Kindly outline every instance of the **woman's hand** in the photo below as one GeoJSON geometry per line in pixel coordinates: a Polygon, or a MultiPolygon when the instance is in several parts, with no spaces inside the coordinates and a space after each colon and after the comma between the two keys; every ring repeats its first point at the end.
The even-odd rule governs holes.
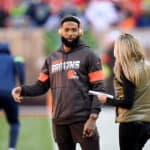
{"type": "Polygon", "coordinates": [[[107,100],[107,96],[105,95],[99,95],[97,96],[100,103],[105,104],[107,100]]]}

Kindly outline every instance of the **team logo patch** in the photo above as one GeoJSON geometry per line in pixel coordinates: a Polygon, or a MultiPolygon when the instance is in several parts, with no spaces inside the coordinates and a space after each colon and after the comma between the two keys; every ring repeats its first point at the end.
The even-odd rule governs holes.
{"type": "Polygon", "coordinates": [[[73,79],[78,79],[79,78],[75,70],[71,69],[73,70],[68,70],[67,73],[67,78],[72,80],[73,79]]]}

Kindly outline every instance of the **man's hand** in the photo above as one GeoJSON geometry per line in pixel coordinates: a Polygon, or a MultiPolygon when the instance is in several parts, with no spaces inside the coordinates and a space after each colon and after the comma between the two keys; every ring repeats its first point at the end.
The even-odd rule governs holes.
{"type": "Polygon", "coordinates": [[[17,87],[13,89],[11,93],[13,97],[16,102],[20,103],[23,98],[19,95],[21,95],[21,89],[22,91],[21,87],[17,87]]]}
{"type": "Polygon", "coordinates": [[[83,136],[84,138],[88,138],[92,137],[95,133],[96,129],[96,120],[91,118],[89,118],[86,122],[84,126],[83,132],[83,136]]]}

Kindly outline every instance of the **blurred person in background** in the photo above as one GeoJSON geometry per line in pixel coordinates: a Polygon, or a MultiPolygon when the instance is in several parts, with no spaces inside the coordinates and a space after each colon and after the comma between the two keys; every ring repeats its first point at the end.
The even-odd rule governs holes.
{"type": "Polygon", "coordinates": [[[93,0],[95,1],[90,1],[87,5],[87,7],[85,11],[85,16],[87,19],[91,28],[93,36],[96,40],[97,44],[98,42],[98,47],[102,48],[104,45],[104,43],[103,38],[107,30],[109,30],[112,26],[113,25],[117,23],[119,18],[118,11],[116,9],[114,4],[109,0],[93,0]]]}
{"type": "Polygon", "coordinates": [[[47,0],[39,0],[36,2],[30,2],[25,13],[25,15],[29,23],[29,25],[33,26],[34,27],[43,27],[41,26],[45,25],[49,18],[51,14],[51,11],[49,3],[48,4],[47,0]]]}
{"type": "Polygon", "coordinates": [[[6,28],[8,26],[9,20],[9,13],[8,12],[4,7],[2,2],[0,2],[0,28],[6,28]]]}
{"type": "Polygon", "coordinates": [[[25,27],[25,26],[27,23],[27,21],[24,14],[25,14],[27,7],[27,3],[28,5],[27,1],[26,3],[22,1],[18,0],[14,0],[16,1],[14,2],[12,7],[11,7],[9,11],[10,15],[10,22],[11,26],[17,28],[17,29],[20,28],[25,27]]]}
{"type": "Polygon", "coordinates": [[[74,4],[69,0],[64,0],[64,2],[61,9],[59,11],[58,15],[60,18],[61,19],[65,17],[66,16],[70,15],[74,16],[78,16],[79,18],[79,12],[75,6],[76,5],[72,5],[74,4]]]}
{"type": "Polygon", "coordinates": [[[119,138],[120,150],[142,150],[145,144],[150,137],[150,65],[146,64],[144,54],[144,52],[136,38],[135,38],[130,34],[121,34],[115,43],[114,51],[115,61],[114,71],[115,77],[114,84],[115,88],[116,98],[110,98],[105,95],[98,96],[99,102],[105,104],[117,107],[116,112],[117,110],[116,122],[120,122],[119,129],[119,138]]]}
{"type": "Polygon", "coordinates": [[[104,50],[101,57],[102,59],[103,68],[105,77],[105,83],[106,91],[111,94],[114,95],[114,91],[113,80],[114,76],[113,69],[115,61],[114,52],[114,43],[116,39],[117,39],[120,34],[121,33],[117,30],[114,30],[110,31],[106,34],[104,50]]]}
{"type": "Polygon", "coordinates": [[[0,59],[1,63],[0,72],[0,109],[3,109],[5,113],[8,123],[10,127],[9,138],[9,150],[15,150],[17,142],[17,140],[19,132],[19,114],[18,105],[16,102],[15,103],[11,94],[11,90],[16,86],[16,76],[18,77],[20,84],[24,84],[24,67],[23,58],[19,56],[13,57],[11,54],[9,46],[7,43],[0,43],[0,59]]]}
{"type": "Polygon", "coordinates": [[[85,15],[89,22],[90,22],[91,26],[95,32],[103,32],[108,30],[111,26],[112,25],[116,23],[117,21],[118,23],[118,14],[115,8],[115,6],[111,1],[107,0],[98,0],[94,1],[90,1],[87,5],[87,7],[85,11],[85,15]]]}
{"type": "Polygon", "coordinates": [[[144,27],[142,28],[146,27],[150,27],[150,1],[148,0],[143,0],[142,3],[142,10],[141,14],[137,19],[137,27],[144,27]]]}
{"type": "Polygon", "coordinates": [[[136,19],[134,15],[133,16],[133,12],[127,9],[125,9],[124,11],[123,9],[123,14],[124,14],[121,20],[120,19],[120,23],[118,25],[119,29],[123,30],[124,31],[128,31],[133,30],[136,26],[136,19]]]}
{"type": "Polygon", "coordinates": [[[51,53],[46,59],[37,82],[32,85],[24,85],[17,87],[12,90],[12,94],[16,102],[21,102],[22,96],[38,96],[47,92],[49,88],[51,88],[52,96],[52,112],[53,132],[55,140],[58,144],[59,150],[75,150],[76,146],[76,143],[79,143],[84,150],[92,150],[90,149],[98,150],[100,149],[99,144],[99,136],[96,125],[96,121],[98,117],[101,108],[96,96],[92,96],[88,95],[89,89],[100,91],[104,91],[104,86],[103,81],[104,79],[100,60],[91,50],[87,45],[83,43],[80,39],[83,33],[80,20],[74,16],[67,16],[61,20],[59,29],[59,33],[62,42],[62,46],[58,50],[51,53]]]}

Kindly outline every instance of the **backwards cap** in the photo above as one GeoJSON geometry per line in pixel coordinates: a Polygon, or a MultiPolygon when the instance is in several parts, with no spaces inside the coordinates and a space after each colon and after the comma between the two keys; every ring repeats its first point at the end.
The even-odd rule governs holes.
{"type": "Polygon", "coordinates": [[[80,24],[80,19],[78,17],[74,16],[67,16],[65,17],[61,20],[60,25],[63,25],[64,22],[71,21],[76,22],[80,27],[81,22],[80,24]]]}

